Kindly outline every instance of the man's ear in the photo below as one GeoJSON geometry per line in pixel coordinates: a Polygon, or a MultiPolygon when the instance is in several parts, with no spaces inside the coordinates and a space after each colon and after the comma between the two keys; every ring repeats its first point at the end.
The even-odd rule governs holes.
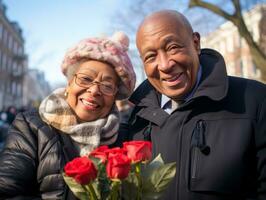
{"type": "Polygon", "coordinates": [[[194,45],[196,49],[196,50],[198,53],[199,56],[201,51],[200,40],[200,34],[197,32],[193,32],[193,39],[194,45]]]}

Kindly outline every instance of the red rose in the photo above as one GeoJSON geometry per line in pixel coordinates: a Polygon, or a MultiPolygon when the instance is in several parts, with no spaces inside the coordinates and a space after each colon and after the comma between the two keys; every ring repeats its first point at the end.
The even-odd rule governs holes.
{"type": "Polygon", "coordinates": [[[108,156],[107,150],[109,150],[108,146],[106,145],[102,146],[101,146],[92,151],[89,155],[90,156],[97,158],[99,158],[103,164],[104,163],[107,161],[107,154],[108,156]]]}
{"type": "Polygon", "coordinates": [[[77,182],[83,185],[86,184],[87,184],[93,180],[97,177],[97,171],[92,161],[87,157],[78,157],[72,160],[73,161],[68,162],[64,168],[65,174],[68,176],[73,177],[76,181],[77,182]]]}
{"type": "Polygon", "coordinates": [[[129,158],[125,155],[121,153],[116,153],[118,154],[114,154],[109,157],[108,160],[107,164],[106,169],[107,176],[111,179],[123,179],[127,177],[129,173],[130,169],[130,162],[129,158]]]}
{"type": "Polygon", "coordinates": [[[131,141],[129,142],[124,142],[123,144],[123,148],[127,151],[127,155],[130,160],[134,163],[142,161],[143,162],[150,160],[152,156],[152,150],[151,152],[152,147],[151,142],[147,141],[131,141]]]}
{"type": "Polygon", "coordinates": [[[107,153],[108,157],[116,154],[125,154],[126,156],[126,151],[122,148],[118,147],[114,147],[114,148],[109,149],[105,151],[107,153]]]}

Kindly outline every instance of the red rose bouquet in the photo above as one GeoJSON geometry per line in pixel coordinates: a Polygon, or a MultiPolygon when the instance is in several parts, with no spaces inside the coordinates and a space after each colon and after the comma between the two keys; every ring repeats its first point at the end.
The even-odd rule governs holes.
{"type": "Polygon", "coordinates": [[[95,200],[109,200],[126,199],[124,200],[158,199],[164,190],[175,175],[175,163],[164,164],[164,163],[159,154],[153,161],[150,161],[152,156],[151,143],[147,141],[132,141],[123,143],[123,148],[116,147],[111,149],[106,146],[101,146],[93,151],[86,157],[79,157],[74,159],[66,164],[63,175],[65,181],[76,197],[82,200],[88,199],[95,200]]]}

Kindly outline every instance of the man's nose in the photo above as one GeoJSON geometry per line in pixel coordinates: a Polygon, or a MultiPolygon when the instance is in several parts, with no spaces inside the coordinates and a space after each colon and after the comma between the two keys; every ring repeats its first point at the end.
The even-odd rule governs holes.
{"type": "Polygon", "coordinates": [[[158,69],[161,71],[167,72],[167,71],[171,70],[172,66],[173,66],[173,62],[171,61],[166,53],[160,53],[158,57],[159,61],[158,59],[158,69]]]}

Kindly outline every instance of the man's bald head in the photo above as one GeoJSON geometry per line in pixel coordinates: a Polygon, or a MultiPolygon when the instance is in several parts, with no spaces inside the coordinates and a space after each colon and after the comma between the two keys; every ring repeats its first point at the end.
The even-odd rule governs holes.
{"type": "Polygon", "coordinates": [[[175,27],[179,29],[181,29],[187,32],[187,34],[192,34],[193,32],[191,25],[184,15],[174,10],[162,10],[153,13],[144,18],[137,31],[137,38],[139,37],[139,33],[150,28],[154,27],[158,22],[163,23],[167,23],[171,24],[175,27]]]}

